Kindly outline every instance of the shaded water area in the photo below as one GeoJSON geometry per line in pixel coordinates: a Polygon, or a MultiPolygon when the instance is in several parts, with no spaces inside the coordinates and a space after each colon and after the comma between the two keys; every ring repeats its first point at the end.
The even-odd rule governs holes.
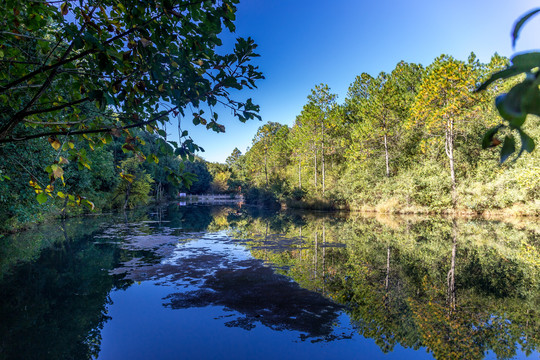
{"type": "Polygon", "coordinates": [[[540,225],[532,220],[512,222],[420,217],[392,217],[286,212],[269,213],[237,207],[185,206],[175,205],[136,211],[123,215],[95,216],[50,224],[16,236],[0,238],[0,359],[300,359],[383,359],[482,359],[539,358],[540,336],[540,225]]]}

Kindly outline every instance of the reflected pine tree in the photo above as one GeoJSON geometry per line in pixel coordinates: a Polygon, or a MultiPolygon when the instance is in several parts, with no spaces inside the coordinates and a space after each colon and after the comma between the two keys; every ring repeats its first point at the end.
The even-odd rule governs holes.
{"type": "Polygon", "coordinates": [[[499,359],[513,358],[519,350],[529,355],[538,349],[540,329],[540,295],[539,284],[540,274],[538,233],[533,225],[522,229],[503,222],[461,219],[427,218],[374,218],[352,217],[345,220],[302,215],[303,222],[297,220],[280,229],[281,247],[266,247],[263,239],[276,238],[278,233],[267,230],[268,219],[262,217],[239,220],[233,223],[233,235],[247,239],[253,255],[274,265],[279,272],[292,278],[304,288],[318,292],[345,306],[359,333],[364,337],[373,338],[384,352],[391,352],[397,344],[409,348],[426,347],[437,359],[481,359],[489,352],[494,352],[499,359]]]}

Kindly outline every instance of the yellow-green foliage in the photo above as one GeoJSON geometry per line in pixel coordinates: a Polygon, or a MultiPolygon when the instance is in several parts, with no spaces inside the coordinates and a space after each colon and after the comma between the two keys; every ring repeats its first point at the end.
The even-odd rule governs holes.
{"type": "Polygon", "coordinates": [[[151,190],[151,186],[154,181],[151,176],[142,169],[141,163],[138,158],[132,157],[122,161],[121,166],[120,166],[123,173],[122,179],[119,183],[114,192],[112,202],[114,207],[122,207],[133,208],[137,206],[148,204],[150,200],[149,194],[151,190]]]}
{"type": "MultiPolygon", "coordinates": [[[[376,77],[363,73],[350,86],[344,105],[322,108],[310,98],[287,135],[279,138],[280,146],[268,151],[268,144],[277,141],[277,135],[268,133],[255,138],[253,145],[244,156],[245,174],[243,181],[252,186],[265,187],[291,207],[318,208],[344,208],[392,213],[489,213],[504,212],[516,215],[538,215],[540,192],[540,152],[526,153],[515,162],[507,161],[502,167],[499,163],[500,148],[495,137],[492,149],[482,150],[482,138],[487,129],[501,121],[493,102],[494,97],[514,83],[497,82],[483,93],[475,93],[476,84],[507,64],[509,60],[495,54],[488,64],[481,64],[472,53],[465,62],[443,54],[424,70],[421,66],[400,62],[390,74],[382,73],[376,77]],[[270,153],[273,159],[279,159],[279,166],[267,167],[269,185],[266,181],[264,163],[270,153]],[[452,196],[451,164],[455,175],[455,206],[452,196]],[[326,189],[323,193],[323,176],[326,189]]],[[[540,120],[530,116],[523,128],[533,138],[540,142],[540,120]]],[[[516,148],[521,148],[520,139],[516,140],[516,148]]]]}

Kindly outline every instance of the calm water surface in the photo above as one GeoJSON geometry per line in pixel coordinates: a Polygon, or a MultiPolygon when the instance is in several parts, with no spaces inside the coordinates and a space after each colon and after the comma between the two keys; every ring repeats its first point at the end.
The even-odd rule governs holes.
{"type": "Polygon", "coordinates": [[[181,206],[174,205],[124,215],[96,216],[51,224],[17,236],[0,238],[0,359],[363,359],[492,359],[539,359],[540,325],[540,227],[533,221],[507,222],[463,219],[366,217],[351,215],[282,212],[267,213],[233,207],[181,206]]]}

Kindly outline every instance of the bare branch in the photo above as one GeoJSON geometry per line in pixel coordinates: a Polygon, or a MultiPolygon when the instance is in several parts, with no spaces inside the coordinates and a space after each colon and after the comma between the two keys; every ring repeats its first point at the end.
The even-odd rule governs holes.
{"type": "Polygon", "coordinates": [[[45,126],[62,126],[62,125],[66,126],[70,126],[80,124],[84,122],[85,121],[73,122],[41,122],[29,120],[27,120],[25,118],[24,122],[34,124],[45,126]]]}
{"type": "Polygon", "coordinates": [[[28,38],[28,39],[44,41],[52,43],[54,43],[54,41],[47,39],[42,38],[29,35],[16,33],[5,31],[0,31],[0,35],[8,35],[18,37],[28,38]]]}
{"type": "Polygon", "coordinates": [[[72,102],[61,104],[53,107],[42,109],[38,109],[30,111],[25,112],[22,116],[28,116],[33,115],[50,112],[61,110],[68,107],[72,106],[77,105],[90,100],[90,98],[86,97],[72,102]]]}
{"type": "Polygon", "coordinates": [[[0,139],[0,144],[11,143],[26,141],[32,139],[51,136],[74,135],[106,133],[110,132],[116,129],[121,130],[145,126],[146,125],[160,120],[179,108],[178,106],[175,107],[156,117],[149,120],[144,121],[120,127],[110,127],[97,129],[93,129],[73,131],[68,130],[64,131],[48,132],[29,135],[24,136],[20,137],[15,137],[0,139]]]}

